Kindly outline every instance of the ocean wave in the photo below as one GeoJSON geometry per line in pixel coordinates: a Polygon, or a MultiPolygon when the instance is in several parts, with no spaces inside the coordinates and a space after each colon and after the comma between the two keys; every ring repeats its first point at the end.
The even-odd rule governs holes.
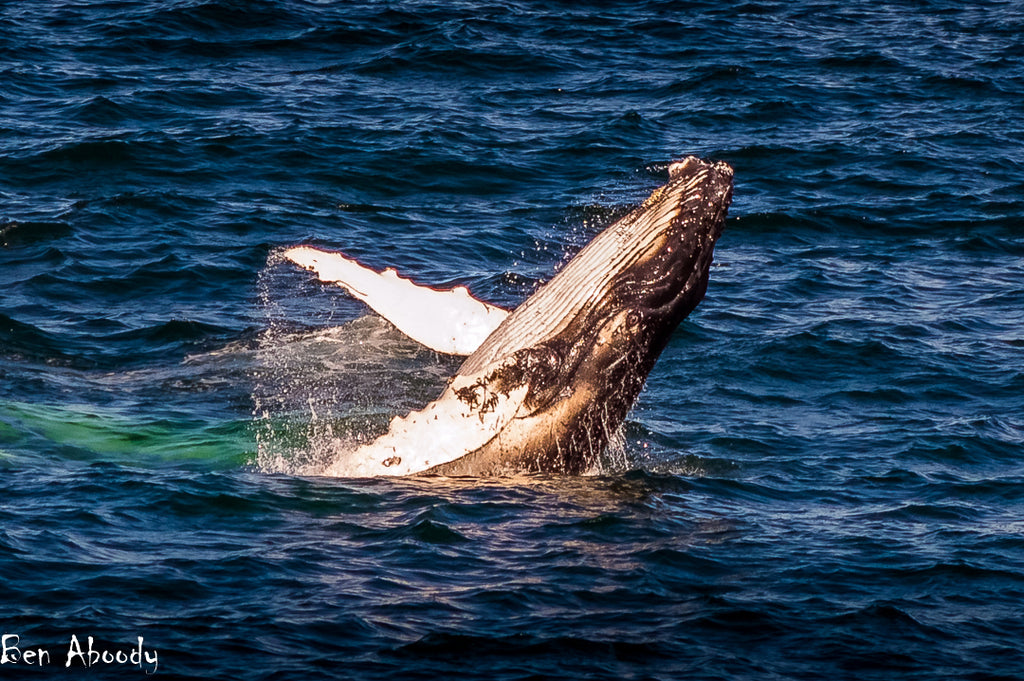
{"type": "Polygon", "coordinates": [[[1021,11],[1011,2],[885,5],[752,1],[733,6],[709,2],[357,2],[178,0],[135,3],[8,3],[3,10],[0,131],[0,572],[6,581],[0,617],[24,644],[65,648],[71,630],[107,645],[141,636],[162,655],[158,673],[193,678],[307,679],[319,673],[368,678],[460,676],[467,679],[578,678],[909,678],[1021,676],[1021,448],[1024,438],[1022,299],[1021,11]],[[588,240],[666,179],[668,161],[692,152],[734,165],[736,190],[704,302],[673,334],[619,440],[596,475],[471,479],[328,479],[311,475],[341,437],[364,440],[435,397],[460,364],[419,347],[342,292],[281,261],[280,249],[303,242],[342,250],[379,269],[389,265],[425,284],[468,285],[476,294],[513,308],[588,240]]]}

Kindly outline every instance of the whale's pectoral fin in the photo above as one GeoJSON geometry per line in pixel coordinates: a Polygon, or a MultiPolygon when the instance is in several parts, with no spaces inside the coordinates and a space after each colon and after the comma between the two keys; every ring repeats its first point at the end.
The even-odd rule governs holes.
{"type": "Polygon", "coordinates": [[[516,368],[513,363],[498,363],[475,375],[456,375],[439,398],[422,409],[391,420],[388,432],[373,441],[340,456],[323,474],[338,477],[365,477],[406,475],[420,473],[463,457],[500,437],[503,430],[523,410],[530,385],[523,380],[517,379],[516,368]]]}
{"type": "Polygon", "coordinates": [[[474,352],[508,315],[508,311],[473,298],[464,286],[444,291],[418,285],[389,269],[379,272],[364,266],[338,252],[325,251],[306,246],[297,246],[284,251],[284,256],[296,264],[315,272],[320,280],[338,284],[362,301],[412,339],[438,352],[457,355],[468,355],[474,352]]]}

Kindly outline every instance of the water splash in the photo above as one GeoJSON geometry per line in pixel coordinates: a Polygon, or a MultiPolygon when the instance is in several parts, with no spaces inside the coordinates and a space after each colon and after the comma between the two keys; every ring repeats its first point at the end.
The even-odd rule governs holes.
{"type": "Polygon", "coordinates": [[[338,287],[313,282],[305,272],[294,272],[277,251],[271,254],[258,279],[259,303],[266,325],[260,336],[253,371],[253,414],[256,445],[256,468],[265,472],[315,476],[366,441],[382,433],[393,416],[418,408],[436,397],[449,377],[455,372],[459,359],[436,354],[407,338],[381,317],[366,313],[362,305],[347,298],[338,287]]]}

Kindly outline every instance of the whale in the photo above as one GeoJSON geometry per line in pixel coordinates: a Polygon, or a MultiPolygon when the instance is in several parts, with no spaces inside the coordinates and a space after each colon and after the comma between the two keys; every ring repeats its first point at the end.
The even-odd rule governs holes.
{"type": "Polygon", "coordinates": [[[706,294],[715,244],[722,233],[733,190],[733,170],[728,164],[690,156],[668,164],[668,180],[632,211],[600,232],[546,283],[512,311],[478,300],[464,287],[442,290],[419,284],[389,268],[379,272],[337,252],[302,244],[285,250],[284,258],[343,288],[412,339],[438,352],[466,357],[437,398],[422,408],[392,419],[385,434],[341,452],[322,472],[327,476],[364,477],[415,475],[494,476],[536,473],[579,475],[594,470],[641,392],[647,378],[678,325],[697,307],[706,294]]]}

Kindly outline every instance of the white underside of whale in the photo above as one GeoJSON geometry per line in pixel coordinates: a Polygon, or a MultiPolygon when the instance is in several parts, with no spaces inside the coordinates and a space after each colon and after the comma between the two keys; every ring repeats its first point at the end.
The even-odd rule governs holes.
{"type": "Polygon", "coordinates": [[[495,438],[501,436],[501,432],[518,413],[524,402],[528,387],[524,385],[506,394],[495,394],[493,405],[486,411],[475,409],[458,397],[456,391],[472,385],[479,376],[456,376],[440,397],[422,409],[391,420],[388,432],[373,441],[348,452],[340,452],[336,460],[324,471],[325,475],[340,477],[398,476],[419,473],[460,458],[482,447],[495,438]]]}

